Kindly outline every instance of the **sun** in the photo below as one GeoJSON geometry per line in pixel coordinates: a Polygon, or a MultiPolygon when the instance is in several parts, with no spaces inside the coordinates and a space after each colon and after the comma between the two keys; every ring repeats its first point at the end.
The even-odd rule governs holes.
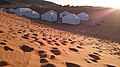
{"type": "Polygon", "coordinates": [[[120,9],[120,7],[115,7],[116,9],[120,9]]]}
{"type": "Polygon", "coordinates": [[[120,9],[120,1],[114,1],[114,2],[110,4],[112,8],[119,9],[120,9]]]}

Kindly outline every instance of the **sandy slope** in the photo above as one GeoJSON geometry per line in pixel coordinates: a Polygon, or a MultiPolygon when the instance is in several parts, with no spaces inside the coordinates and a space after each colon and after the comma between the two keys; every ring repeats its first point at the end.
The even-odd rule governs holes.
{"type": "MultiPolygon", "coordinates": [[[[119,43],[113,43],[109,41],[83,35],[79,35],[75,34],[69,32],[54,28],[51,28],[43,24],[39,24],[34,21],[12,14],[8,14],[0,11],[0,67],[2,66],[9,67],[115,67],[120,67],[119,60],[120,62],[120,47],[119,43]]],[[[39,19],[39,22],[44,23],[44,21],[40,21],[39,19]]]]}

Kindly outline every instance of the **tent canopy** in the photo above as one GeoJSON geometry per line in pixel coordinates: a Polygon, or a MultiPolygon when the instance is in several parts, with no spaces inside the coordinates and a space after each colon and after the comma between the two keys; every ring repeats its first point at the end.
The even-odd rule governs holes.
{"type": "Polygon", "coordinates": [[[39,12],[38,14],[36,11],[27,11],[25,14],[26,17],[33,18],[40,18],[39,12]]]}
{"type": "Polygon", "coordinates": [[[29,8],[17,8],[16,10],[16,14],[25,15],[26,12],[29,11],[33,11],[29,8]]]}
{"type": "Polygon", "coordinates": [[[57,21],[57,12],[56,12],[52,10],[49,11],[43,14],[41,14],[41,19],[44,20],[54,22],[52,21],[57,21]]]}
{"type": "Polygon", "coordinates": [[[60,18],[64,18],[62,17],[69,15],[71,13],[67,11],[62,12],[60,14],[60,18]]]}
{"type": "Polygon", "coordinates": [[[80,18],[78,17],[74,14],[70,14],[68,15],[63,17],[62,19],[62,23],[64,23],[76,25],[80,23],[80,18]]]}
{"type": "Polygon", "coordinates": [[[76,16],[81,17],[79,18],[83,21],[88,21],[89,19],[89,15],[87,13],[83,12],[82,12],[76,16]]]}

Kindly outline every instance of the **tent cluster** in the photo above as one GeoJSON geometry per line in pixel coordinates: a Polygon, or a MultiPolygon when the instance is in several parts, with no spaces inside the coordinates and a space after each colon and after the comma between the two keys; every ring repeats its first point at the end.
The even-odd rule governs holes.
{"type": "Polygon", "coordinates": [[[88,13],[82,12],[77,15],[74,14],[66,11],[65,11],[61,13],[60,14],[60,18],[62,19],[62,23],[64,23],[76,25],[82,23],[80,22],[85,22],[89,20],[89,15],[87,14],[88,13]]]}
{"type": "Polygon", "coordinates": [[[24,16],[30,18],[41,18],[41,20],[49,21],[50,22],[54,22],[58,20],[59,19],[61,19],[59,20],[63,23],[76,25],[81,23],[82,22],[88,21],[89,19],[89,15],[87,13],[83,12],[82,12],[77,15],[74,14],[67,11],[62,11],[64,12],[59,13],[59,18],[58,16],[57,12],[53,10],[50,10],[40,15],[41,14],[29,8],[21,8],[13,9],[11,8],[7,10],[9,13],[12,13],[24,16]]]}
{"type": "Polygon", "coordinates": [[[40,17],[39,13],[29,8],[19,8],[15,9],[9,8],[11,9],[7,9],[6,12],[14,14],[16,14],[30,18],[40,18],[40,17]]]}

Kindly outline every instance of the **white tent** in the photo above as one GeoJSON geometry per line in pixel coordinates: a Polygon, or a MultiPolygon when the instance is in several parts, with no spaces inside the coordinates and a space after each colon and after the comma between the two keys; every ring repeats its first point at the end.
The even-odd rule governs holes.
{"type": "Polygon", "coordinates": [[[11,9],[6,10],[11,13],[15,13],[17,11],[15,9],[9,8],[11,9]]]}
{"type": "Polygon", "coordinates": [[[61,17],[59,18],[63,18],[63,17],[68,15],[72,13],[67,12],[69,11],[63,11],[65,12],[61,12],[59,16],[61,17]]]}
{"type": "Polygon", "coordinates": [[[1,8],[0,11],[6,11],[6,9],[5,8],[1,8]]]}
{"type": "Polygon", "coordinates": [[[40,18],[40,16],[38,12],[32,11],[28,11],[25,13],[25,17],[32,18],[40,18]]]}
{"type": "Polygon", "coordinates": [[[80,17],[80,20],[83,21],[88,21],[89,19],[89,15],[87,13],[83,12],[82,12],[76,16],[80,17]]]}
{"type": "Polygon", "coordinates": [[[57,21],[57,12],[56,12],[52,10],[49,11],[43,14],[41,14],[41,18],[42,20],[51,21],[49,22],[57,21]]]}
{"type": "Polygon", "coordinates": [[[68,15],[63,17],[62,19],[62,23],[64,23],[76,25],[80,23],[80,18],[78,17],[74,14],[70,14],[68,15]]]}
{"type": "Polygon", "coordinates": [[[15,13],[17,14],[24,15],[25,15],[26,12],[31,11],[33,11],[29,8],[17,8],[15,13]]]}

